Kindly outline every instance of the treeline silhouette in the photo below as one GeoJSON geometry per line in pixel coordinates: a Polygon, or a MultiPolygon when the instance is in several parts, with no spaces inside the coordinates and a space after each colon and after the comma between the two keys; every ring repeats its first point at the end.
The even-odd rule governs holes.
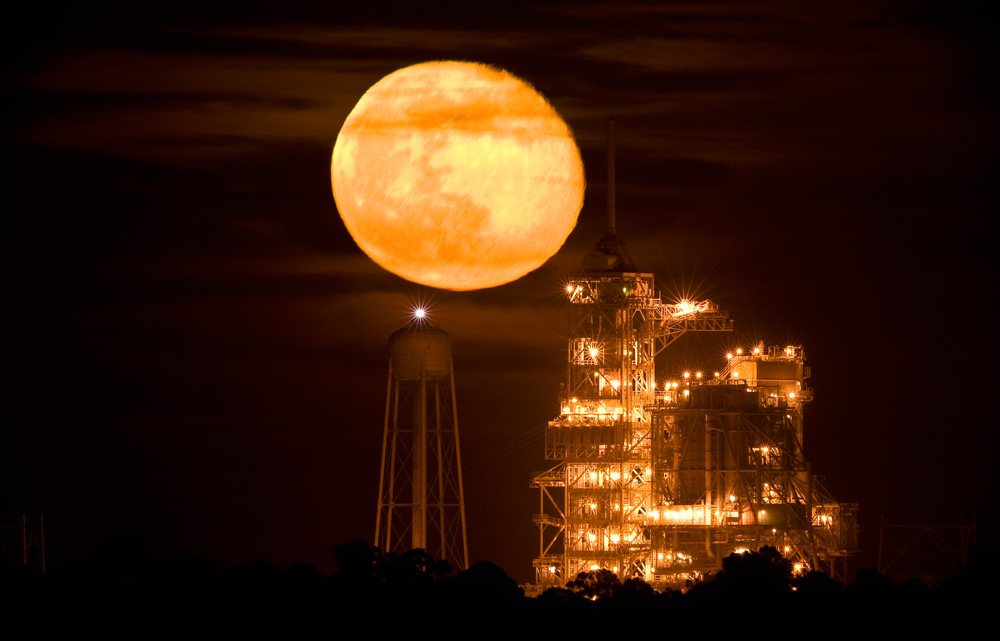
{"type": "Polygon", "coordinates": [[[529,631],[535,626],[554,633],[566,626],[593,633],[629,629],[668,633],[751,632],[782,634],[795,631],[826,634],[859,626],[872,630],[924,633],[932,629],[971,630],[991,612],[997,577],[997,556],[976,548],[968,566],[933,589],[915,578],[899,584],[872,570],[861,569],[848,587],[818,571],[796,576],[790,562],[771,547],[724,558],[720,572],[683,590],[656,591],[640,578],[621,579],[607,569],[581,573],[562,588],[550,589],[530,599],[500,567],[484,561],[454,573],[447,563],[418,550],[381,556],[366,543],[357,540],[332,548],[340,568],[329,578],[312,565],[294,564],[283,570],[259,559],[239,567],[224,567],[203,558],[183,555],[159,562],[141,536],[125,533],[107,537],[88,557],[65,563],[45,574],[8,563],[1,570],[8,616],[45,622],[49,629],[96,627],[127,632],[183,632],[193,625],[220,633],[274,631],[380,633],[426,628],[440,632],[473,626],[481,633],[529,631]]]}

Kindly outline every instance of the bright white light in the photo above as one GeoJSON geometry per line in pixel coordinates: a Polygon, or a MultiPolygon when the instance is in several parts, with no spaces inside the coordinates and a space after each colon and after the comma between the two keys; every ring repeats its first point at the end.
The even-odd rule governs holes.
{"type": "Polygon", "coordinates": [[[421,319],[425,318],[426,314],[426,310],[422,308],[416,308],[413,313],[415,318],[417,319],[421,319]]]}

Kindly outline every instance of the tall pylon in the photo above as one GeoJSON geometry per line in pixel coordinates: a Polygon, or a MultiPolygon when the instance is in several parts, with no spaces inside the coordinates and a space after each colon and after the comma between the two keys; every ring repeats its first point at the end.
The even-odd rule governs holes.
{"type": "Polygon", "coordinates": [[[398,553],[411,549],[421,549],[462,569],[467,569],[469,565],[451,339],[447,333],[431,325],[419,310],[409,324],[392,334],[389,340],[389,373],[383,439],[375,545],[381,553],[398,553]]]}

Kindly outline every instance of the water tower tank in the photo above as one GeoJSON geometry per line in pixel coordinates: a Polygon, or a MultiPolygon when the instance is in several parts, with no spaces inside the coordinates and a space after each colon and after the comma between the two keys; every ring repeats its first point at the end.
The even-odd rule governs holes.
{"type": "Polygon", "coordinates": [[[426,378],[431,381],[443,380],[449,377],[452,364],[452,343],[449,335],[442,330],[414,324],[394,332],[389,339],[389,351],[392,364],[392,374],[400,380],[420,380],[422,367],[426,365],[426,378]]]}

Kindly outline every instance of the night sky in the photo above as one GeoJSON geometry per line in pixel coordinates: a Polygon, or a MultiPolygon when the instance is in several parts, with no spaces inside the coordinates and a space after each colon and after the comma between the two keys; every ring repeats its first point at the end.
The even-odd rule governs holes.
{"type": "Polygon", "coordinates": [[[84,554],[108,533],[129,530],[142,534],[161,558],[184,552],[238,565],[256,558],[335,569],[331,546],[373,536],[390,334],[406,322],[411,305],[423,301],[454,342],[471,559],[495,561],[518,581],[529,581],[538,539],[530,472],[544,469],[542,429],[558,412],[556,397],[566,360],[563,284],[604,230],[606,118],[617,119],[618,232],[641,270],[654,272],[665,299],[688,295],[715,300],[735,318],[735,334],[685,336],[658,361],[658,379],[686,368],[719,369],[727,346],[803,344],[817,397],[806,409],[805,455],[839,501],[860,503],[862,564],[875,566],[878,516],[896,523],[954,523],[977,514],[981,543],[997,544],[994,384],[996,271],[990,222],[997,213],[997,29],[985,19],[986,2],[882,2],[446,3],[370,2],[347,8],[309,0],[295,3],[182,2],[27,8],[9,18],[4,66],[4,224],[6,367],[0,513],[45,513],[49,563],[84,554]],[[546,95],[576,134],[589,181],[579,223],[560,252],[537,271],[499,288],[459,293],[424,288],[383,271],[357,248],[337,214],[330,186],[330,154],[343,121],[368,87],[398,68],[440,58],[500,65],[546,95]]]}

